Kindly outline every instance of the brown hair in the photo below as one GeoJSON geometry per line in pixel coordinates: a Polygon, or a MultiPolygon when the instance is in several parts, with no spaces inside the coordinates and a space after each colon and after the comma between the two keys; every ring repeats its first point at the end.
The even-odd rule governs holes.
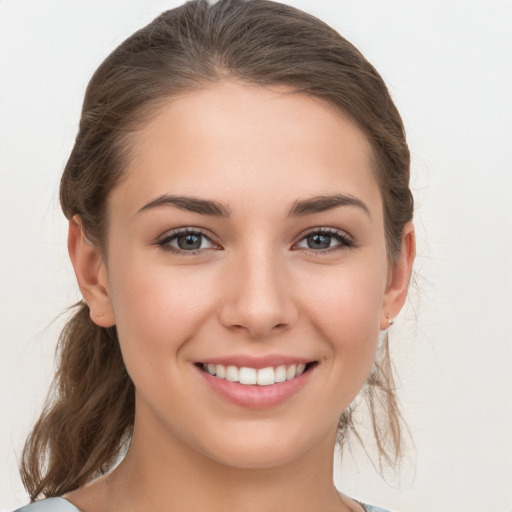
{"type": "MultiPolygon", "coordinates": [[[[373,148],[375,172],[383,199],[386,236],[390,261],[396,260],[404,224],[412,218],[413,202],[409,187],[409,153],[400,116],[381,77],[356,48],[323,22],[294,8],[265,0],[221,0],[211,5],[205,0],[196,0],[164,13],[130,37],[111,53],[94,74],[86,91],[78,135],[62,177],[60,195],[62,208],[67,218],[79,213],[88,238],[101,248],[105,248],[107,196],[120,180],[129,155],[130,137],[162,102],[176,95],[227,79],[264,86],[285,85],[291,90],[323,99],[347,113],[365,133],[373,148]]],[[[134,419],[134,388],[123,364],[115,327],[103,328],[92,323],[86,302],[80,302],[75,313],[61,334],[59,345],[59,365],[50,397],[25,446],[21,468],[22,477],[31,499],[61,495],[82,485],[109,466],[131,431],[134,419]]],[[[363,392],[367,398],[380,457],[392,463],[399,457],[401,443],[399,414],[392,377],[387,340],[385,339],[363,392]],[[383,408],[385,420],[379,419],[377,410],[383,408]]],[[[338,440],[341,446],[348,432],[355,431],[350,407],[339,420],[338,440]]]]}

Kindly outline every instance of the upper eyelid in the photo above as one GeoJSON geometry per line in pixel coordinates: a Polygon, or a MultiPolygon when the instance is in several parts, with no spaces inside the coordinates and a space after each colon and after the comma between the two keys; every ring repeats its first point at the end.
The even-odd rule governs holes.
{"type": "Polygon", "coordinates": [[[350,234],[344,230],[337,228],[326,226],[317,226],[315,227],[306,229],[301,235],[302,236],[306,236],[312,233],[321,232],[333,234],[345,235],[348,237],[352,238],[350,234]]]}
{"type": "MultiPolygon", "coordinates": [[[[194,226],[182,226],[182,227],[171,229],[166,231],[161,235],[157,238],[166,238],[164,237],[188,232],[195,233],[199,233],[209,238],[217,238],[210,231],[203,228],[198,227],[194,226]]],[[[299,236],[303,237],[316,232],[327,232],[333,234],[343,234],[348,237],[352,238],[350,234],[344,230],[337,228],[326,226],[316,226],[303,230],[299,236]]]]}

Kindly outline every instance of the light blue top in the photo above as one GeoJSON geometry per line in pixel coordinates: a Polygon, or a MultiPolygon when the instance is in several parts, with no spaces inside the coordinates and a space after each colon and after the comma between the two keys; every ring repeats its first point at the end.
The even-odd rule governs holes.
{"type": "Polygon", "coordinates": [[[361,503],[366,512],[390,512],[386,509],[385,509],[378,507],[361,503]]]}
{"type": "MultiPolygon", "coordinates": [[[[51,498],[33,503],[18,509],[12,512],[81,512],[76,507],[66,500],[62,498],[51,498]]],[[[386,510],[375,506],[367,505],[361,503],[366,512],[390,512],[386,510]]]]}
{"type": "Polygon", "coordinates": [[[32,503],[16,510],[12,512],[81,512],[77,508],[68,501],[62,498],[55,497],[57,498],[50,498],[37,502],[32,503]]]}

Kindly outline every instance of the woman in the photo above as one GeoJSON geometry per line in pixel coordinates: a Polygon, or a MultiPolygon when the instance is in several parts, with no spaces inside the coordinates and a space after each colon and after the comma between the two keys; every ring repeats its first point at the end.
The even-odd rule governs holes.
{"type": "Polygon", "coordinates": [[[198,0],[166,13],[122,43],[97,70],[87,89],[78,136],[61,181],[61,203],[69,224],[68,249],[84,299],[63,332],[55,395],[36,425],[23,454],[22,477],[33,502],[22,511],[213,510],[376,511],[339,493],[332,482],[332,456],[336,441],[342,447],[353,426],[351,404],[360,392],[368,401],[380,456],[392,464],[400,455],[400,425],[384,333],[404,304],[414,255],[413,202],[409,187],[409,155],[401,120],[379,75],[354,47],[322,22],[293,8],[267,1],[221,0],[213,5],[198,0]],[[111,469],[122,448],[130,446],[118,468],[111,469]]]}

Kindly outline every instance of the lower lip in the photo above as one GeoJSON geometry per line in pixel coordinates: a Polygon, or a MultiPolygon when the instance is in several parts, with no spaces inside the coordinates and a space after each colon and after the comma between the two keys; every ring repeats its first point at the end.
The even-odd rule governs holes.
{"type": "Polygon", "coordinates": [[[245,385],[238,382],[233,382],[213,376],[197,367],[198,371],[212,390],[226,400],[232,403],[242,407],[259,409],[273,407],[287,400],[300,391],[306,384],[315,368],[311,368],[299,376],[287,381],[266,386],[250,385],[245,385]]]}

